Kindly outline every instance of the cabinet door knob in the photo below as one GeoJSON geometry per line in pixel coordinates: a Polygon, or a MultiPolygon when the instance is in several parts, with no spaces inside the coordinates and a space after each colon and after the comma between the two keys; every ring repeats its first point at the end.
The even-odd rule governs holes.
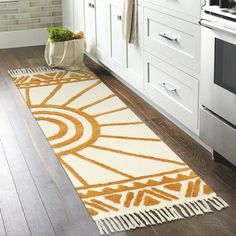
{"type": "Polygon", "coordinates": [[[91,3],[88,3],[88,7],[95,9],[93,8],[95,8],[95,4],[91,3]]]}
{"type": "Polygon", "coordinates": [[[121,15],[117,15],[117,19],[118,21],[122,20],[122,16],[121,15]]]}

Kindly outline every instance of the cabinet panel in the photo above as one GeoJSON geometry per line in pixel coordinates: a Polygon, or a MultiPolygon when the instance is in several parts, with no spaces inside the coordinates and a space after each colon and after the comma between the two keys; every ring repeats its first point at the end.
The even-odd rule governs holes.
{"type": "Polygon", "coordinates": [[[75,29],[74,28],[74,11],[73,13],[74,6],[74,0],[62,0],[63,18],[63,26],[70,29],[71,30],[75,29]]]}
{"type": "Polygon", "coordinates": [[[73,8],[74,12],[74,31],[77,30],[84,30],[84,1],[78,0],[74,0],[74,10],[73,8]]]}
{"type": "Polygon", "coordinates": [[[87,49],[86,51],[90,54],[94,56],[96,52],[96,19],[95,10],[96,6],[95,4],[95,0],[84,0],[84,26],[85,36],[87,44],[87,49]]]}
{"type": "Polygon", "coordinates": [[[144,0],[144,1],[162,6],[165,8],[173,10],[184,14],[193,16],[198,18],[200,17],[201,7],[201,0],[144,0]]]}
{"type": "Polygon", "coordinates": [[[200,30],[200,26],[190,23],[148,8],[144,8],[144,42],[145,46],[157,51],[157,55],[161,54],[170,58],[181,64],[182,64],[191,69],[198,72],[200,68],[200,30]]]}
{"type": "Polygon", "coordinates": [[[118,2],[120,1],[111,0],[110,2],[109,0],[109,13],[110,33],[110,57],[114,62],[115,63],[119,65],[123,65],[124,63],[124,58],[125,44],[122,37],[121,25],[122,15],[122,8],[123,4],[121,3],[122,1],[118,2]]]}
{"type": "Polygon", "coordinates": [[[143,81],[143,66],[142,47],[143,43],[142,34],[143,36],[142,23],[143,19],[142,8],[140,5],[138,8],[138,25],[137,42],[134,44],[127,44],[126,47],[126,64],[127,76],[124,77],[125,80],[132,85],[138,89],[142,89],[143,81]]]}
{"type": "Polygon", "coordinates": [[[97,47],[97,53],[96,58],[101,61],[103,61],[103,59],[108,57],[109,53],[109,20],[108,22],[109,16],[109,10],[107,2],[107,0],[96,0],[96,27],[97,47]]]}
{"type": "Polygon", "coordinates": [[[112,70],[124,80],[136,88],[141,89],[143,84],[142,77],[143,66],[142,61],[142,9],[139,5],[138,13],[139,17],[138,32],[138,39],[136,44],[126,44],[122,36],[122,20],[123,0],[119,1],[115,0],[97,0],[96,3],[97,39],[97,54],[96,58],[112,70]]]}
{"type": "Polygon", "coordinates": [[[145,78],[145,92],[150,99],[159,106],[174,117],[177,121],[178,120],[191,130],[197,133],[198,125],[198,107],[199,89],[198,80],[158,58],[151,55],[151,54],[144,52],[145,78]]]}

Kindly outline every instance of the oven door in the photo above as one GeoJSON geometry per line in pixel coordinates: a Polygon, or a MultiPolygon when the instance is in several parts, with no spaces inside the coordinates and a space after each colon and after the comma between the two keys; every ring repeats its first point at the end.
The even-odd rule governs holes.
{"type": "Polygon", "coordinates": [[[229,28],[222,25],[216,22],[204,21],[204,20],[200,23],[206,27],[202,27],[202,57],[201,92],[201,104],[211,111],[230,123],[234,126],[236,125],[236,29],[229,28]]]}

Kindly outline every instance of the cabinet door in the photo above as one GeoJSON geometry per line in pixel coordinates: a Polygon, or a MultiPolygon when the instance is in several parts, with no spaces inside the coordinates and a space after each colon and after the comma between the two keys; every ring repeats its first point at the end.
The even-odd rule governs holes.
{"type": "Polygon", "coordinates": [[[110,39],[110,51],[109,56],[114,66],[117,66],[118,71],[120,66],[124,67],[125,51],[125,45],[124,41],[122,37],[122,28],[121,26],[123,1],[111,0],[109,0],[109,25],[110,33],[109,31],[110,39]]]}
{"type": "Polygon", "coordinates": [[[63,17],[63,26],[70,29],[71,30],[75,29],[74,28],[74,11],[73,13],[74,5],[74,0],[62,0],[63,17]]]}
{"type": "Polygon", "coordinates": [[[107,0],[96,0],[96,29],[97,49],[97,53],[96,57],[99,61],[104,62],[108,58],[109,54],[109,9],[109,5],[107,2],[107,0]]]}
{"type": "Polygon", "coordinates": [[[143,87],[143,69],[142,50],[143,42],[142,37],[143,33],[142,24],[143,20],[142,7],[138,5],[138,25],[137,40],[135,44],[128,44],[126,45],[126,49],[125,64],[126,74],[124,77],[125,80],[133,86],[138,89],[142,89],[143,87]]]}
{"type": "Polygon", "coordinates": [[[84,1],[78,0],[74,0],[74,31],[79,30],[85,31],[84,30],[84,1]]]}
{"type": "Polygon", "coordinates": [[[85,34],[85,36],[87,44],[87,50],[86,50],[90,55],[94,56],[96,52],[96,13],[95,11],[96,7],[95,0],[84,0],[84,20],[85,20],[84,24],[85,30],[84,28],[85,34]]]}

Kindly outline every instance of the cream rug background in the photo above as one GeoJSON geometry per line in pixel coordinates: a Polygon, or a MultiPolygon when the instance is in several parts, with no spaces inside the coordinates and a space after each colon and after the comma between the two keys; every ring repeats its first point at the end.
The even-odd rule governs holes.
{"type": "Polygon", "coordinates": [[[51,69],[43,67],[37,68],[14,70],[8,71],[12,77],[55,152],[59,160],[102,234],[128,230],[204,214],[227,207],[228,205],[224,200],[216,196],[212,189],[207,185],[158,137],[108,88],[90,70],[86,69],[77,73],[51,69]]]}

